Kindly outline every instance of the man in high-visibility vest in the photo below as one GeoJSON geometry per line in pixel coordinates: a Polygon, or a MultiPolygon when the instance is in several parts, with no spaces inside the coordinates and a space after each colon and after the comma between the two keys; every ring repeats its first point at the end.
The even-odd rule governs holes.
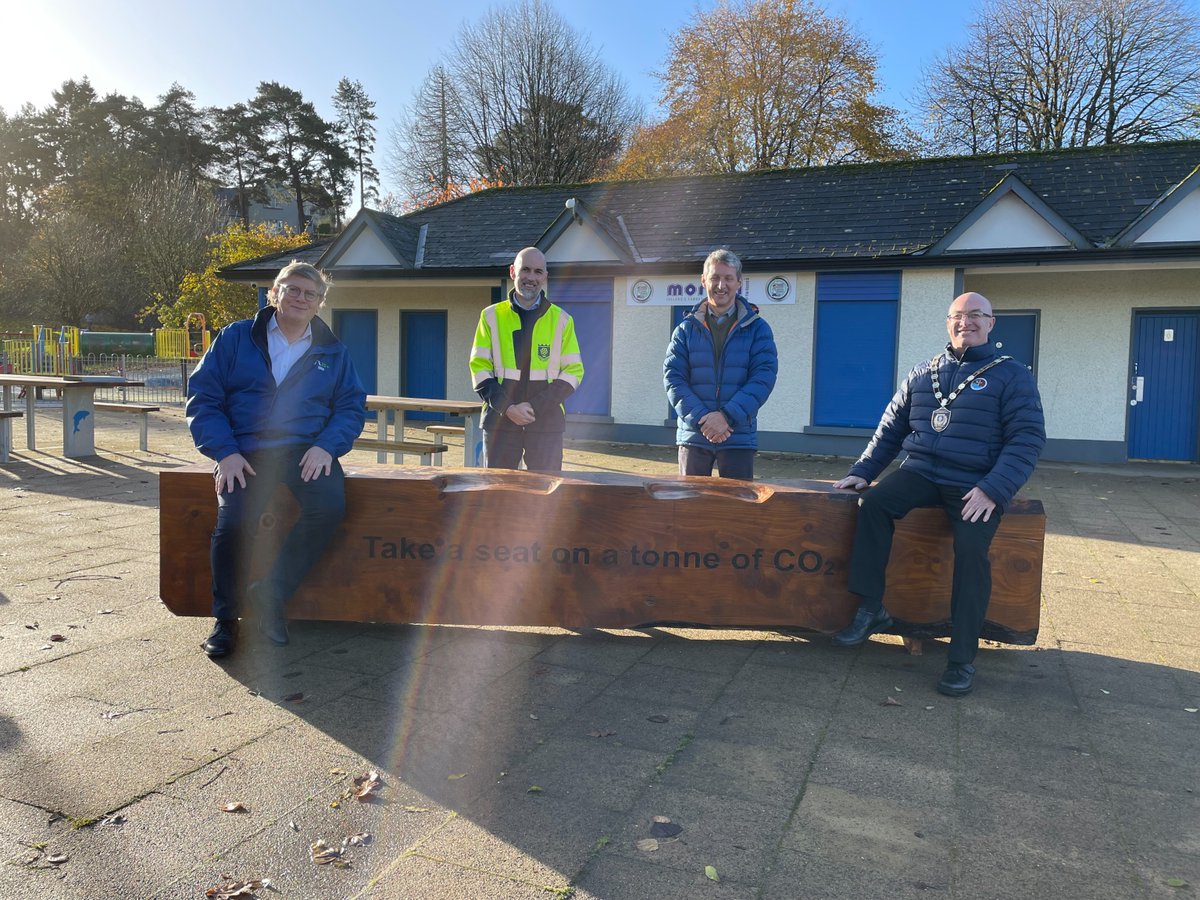
{"type": "Polygon", "coordinates": [[[487,468],[518,469],[523,458],[528,471],[557,473],[562,469],[565,413],[561,404],[580,386],[584,370],[571,316],[546,298],[547,266],[543,252],[531,246],[519,251],[509,271],[514,286],[507,299],[483,309],[478,323],[469,364],[475,389],[484,402],[483,427],[487,468]]]}

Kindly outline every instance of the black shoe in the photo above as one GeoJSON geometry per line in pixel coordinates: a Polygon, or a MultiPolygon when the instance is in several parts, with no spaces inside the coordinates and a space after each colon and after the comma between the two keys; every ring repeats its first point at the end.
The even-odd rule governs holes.
{"type": "Polygon", "coordinates": [[[937,686],[938,692],[945,695],[957,697],[966,695],[972,691],[975,668],[972,664],[961,664],[949,663],[937,686]]]}
{"type": "Polygon", "coordinates": [[[264,595],[260,583],[250,586],[248,593],[253,607],[258,629],[271,642],[279,646],[286,646],[290,641],[282,604],[264,595]]]}
{"type": "Polygon", "coordinates": [[[217,620],[208,638],[200,646],[210,658],[224,657],[233,650],[236,642],[237,620],[217,620]]]}
{"type": "Polygon", "coordinates": [[[882,606],[876,611],[869,610],[861,605],[856,612],[853,620],[847,627],[833,636],[832,643],[837,646],[846,647],[854,647],[863,643],[873,634],[887,629],[893,625],[893,619],[882,606]]]}

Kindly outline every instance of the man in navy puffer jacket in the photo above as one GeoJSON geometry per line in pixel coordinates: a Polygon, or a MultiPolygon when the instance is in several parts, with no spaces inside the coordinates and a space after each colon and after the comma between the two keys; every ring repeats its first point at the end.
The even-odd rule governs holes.
{"type": "Polygon", "coordinates": [[[863,491],[903,449],[908,455],[899,469],[861,497],[850,567],[848,588],[862,600],[853,622],[832,639],[838,646],[856,646],[893,624],[882,603],[895,520],[917,507],[942,505],[951,522],[955,545],[951,605],[951,638],[947,667],[937,687],[941,693],[961,697],[972,690],[978,641],[992,590],[988,552],[1004,508],[1032,473],[1045,442],[1044,418],[1037,386],[1023,363],[997,355],[988,336],[995,322],[989,300],[977,293],[965,293],[953,301],[946,319],[950,342],[943,353],[913,369],[893,397],[865,451],[835,488],[863,491]]]}
{"type": "Polygon", "coordinates": [[[344,481],[338,458],[350,450],[365,421],[365,393],[345,347],[317,316],[329,285],[322,273],[310,264],[294,261],[279,272],[269,294],[271,304],[250,320],[234,322],[222,330],[189,379],[186,417],[197,449],[216,462],[214,473],[218,512],[211,545],[215,626],[202,647],[211,658],[227,655],[234,647],[240,595],[248,594],[264,634],[277,645],[289,642],[284,613],[286,603],[327,546],[345,512],[344,481]],[[255,585],[245,585],[254,553],[254,530],[265,506],[282,482],[299,502],[301,513],[267,575],[255,585]]]}
{"type": "Polygon", "coordinates": [[[771,329],[755,307],[739,294],[742,283],[740,259],[726,248],[711,252],[705,261],[702,278],[707,298],[695,307],[673,332],[664,364],[664,382],[669,400],[677,415],[677,437],[680,474],[710,476],[715,464],[721,477],[752,480],[757,440],[757,414],[775,386],[778,364],[776,347],[771,329]]]}

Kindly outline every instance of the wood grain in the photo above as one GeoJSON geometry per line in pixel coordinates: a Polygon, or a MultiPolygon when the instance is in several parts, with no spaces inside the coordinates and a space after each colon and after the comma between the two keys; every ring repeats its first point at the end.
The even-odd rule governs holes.
{"type": "MultiPolygon", "coordinates": [[[[574,473],[561,477],[493,470],[347,465],[348,515],[329,550],[288,606],[292,618],[478,625],[530,625],[617,629],[666,622],[732,627],[794,627],[832,633],[850,621],[856,602],[845,586],[858,497],[822,482],[746,483],[718,479],[574,473]]],[[[161,472],[161,596],[176,615],[210,615],[209,535],[216,518],[211,467],[195,466],[161,472]]],[[[899,522],[888,577],[887,609],[899,620],[897,633],[926,637],[948,634],[952,553],[948,525],[941,509],[919,509],[899,522]]],[[[1039,501],[1013,502],[992,545],[994,591],[983,636],[1016,643],[1032,643],[1038,630],[1045,518],[1039,501]]],[[[282,488],[260,527],[257,567],[264,568],[296,514],[294,499],[282,488]]]]}

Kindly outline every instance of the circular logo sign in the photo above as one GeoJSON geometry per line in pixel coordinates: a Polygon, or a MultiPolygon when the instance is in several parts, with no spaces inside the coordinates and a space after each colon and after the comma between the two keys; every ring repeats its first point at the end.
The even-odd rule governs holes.
{"type": "Polygon", "coordinates": [[[632,286],[632,296],[635,301],[639,303],[646,303],[650,298],[653,291],[652,285],[648,281],[642,280],[638,280],[632,286]]]}
{"type": "Polygon", "coordinates": [[[766,293],[769,299],[776,302],[783,300],[790,293],[790,286],[787,280],[781,276],[776,276],[769,281],[766,286],[766,293]]]}

